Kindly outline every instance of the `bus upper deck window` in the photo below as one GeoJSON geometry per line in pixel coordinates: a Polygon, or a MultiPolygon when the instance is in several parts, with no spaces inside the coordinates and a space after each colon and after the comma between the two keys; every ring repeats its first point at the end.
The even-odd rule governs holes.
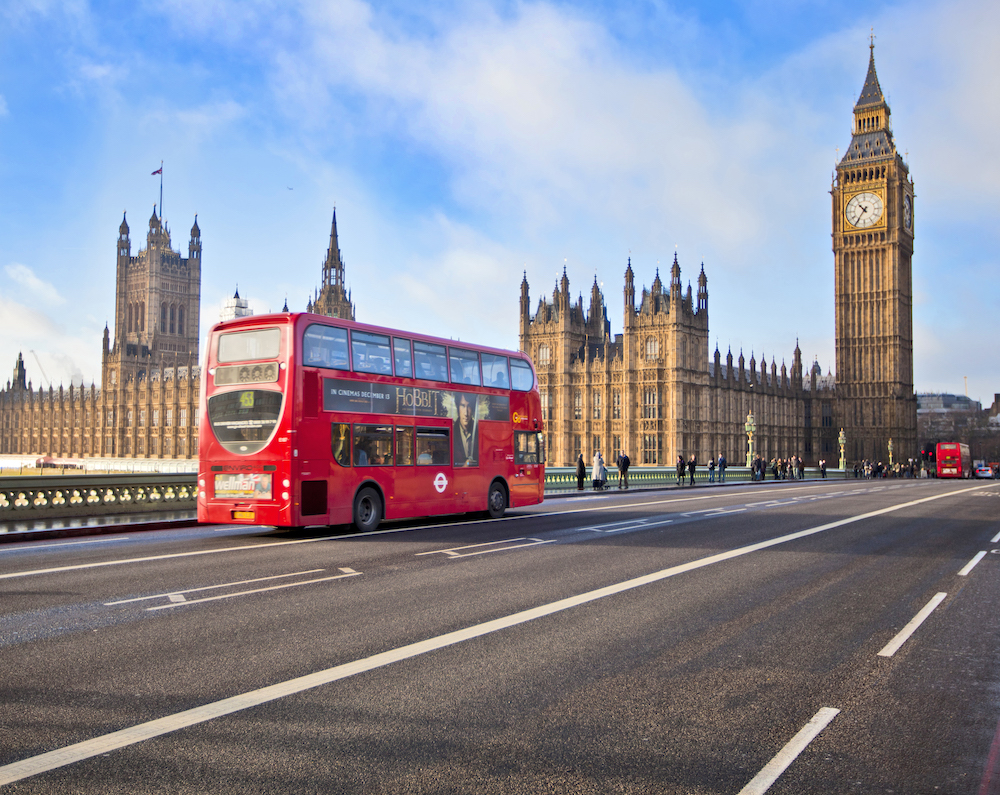
{"type": "Polygon", "coordinates": [[[219,336],[217,359],[221,363],[255,361],[278,358],[280,348],[281,332],[279,328],[270,328],[224,333],[219,336]]]}
{"type": "Polygon", "coordinates": [[[534,383],[534,378],[532,370],[529,364],[521,359],[511,358],[510,362],[511,366],[512,382],[513,389],[517,391],[530,391],[534,383]]]}
{"type": "Polygon", "coordinates": [[[413,346],[414,352],[415,378],[423,379],[441,382],[448,382],[448,372],[446,348],[442,345],[414,341],[413,346]]]}
{"type": "Polygon", "coordinates": [[[353,371],[388,375],[392,375],[392,367],[389,340],[389,336],[357,331],[353,331],[351,337],[353,371]]]}
{"type": "Polygon", "coordinates": [[[479,357],[476,352],[450,348],[451,381],[456,384],[481,385],[479,361],[479,357]]]}
{"type": "Polygon", "coordinates": [[[306,329],[303,336],[303,347],[302,362],[305,366],[332,369],[349,370],[347,335],[346,329],[313,324],[306,329]]]}
{"type": "Polygon", "coordinates": [[[508,389],[510,383],[508,373],[508,361],[506,356],[502,356],[486,353],[481,354],[482,365],[483,385],[496,388],[508,389]]]}
{"type": "Polygon", "coordinates": [[[405,339],[393,338],[393,353],[395,368],[395,375],[398,377],[413,377],[412,357],[410,347],[410,341],[405,339]]]}

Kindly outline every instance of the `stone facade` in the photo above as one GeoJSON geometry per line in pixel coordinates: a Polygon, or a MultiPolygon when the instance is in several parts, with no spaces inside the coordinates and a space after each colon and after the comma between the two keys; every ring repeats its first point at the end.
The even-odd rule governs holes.
{"type": "Polygon", "coordinates": [[[851,146],[836,168],[832,188],[832,234],[835,265],[836,380],[815,365],[805,374],[797,343],[788,366],[749,360],[708,352],[708,289],[704,266],[699,274],[697,293],[682,288],[676,255],[667,287],[657,273],[650,290],[643,289],[637,306],[631,260],[625,270],[623,333],[612,336],[602,293],[595,280],[586,312],[582,297],[573,304],[565,271],[550,300],[543,298],[532,315],[527,278],[522,282],[520,304],[520,347],[531,355],[538,368],[551,463],[571,466],[581,452],[588,463],[597,449],[611,462],[624,449],[635,464],[672,465],[678,456],[696,455],[700,463],[723,452],[731,464],[745,463],[749,440],[743,428],[751,411],[756,425],[755,451],[766,459],[798,455],[811,465],[824,458],[831,466],[839,463],[839,429],[845,430],[847,461],[888,460],[888,444],[891,439],[896,462],[918,457],[916,402],[913,387],[912,282],[914,187],[907,167],[896,148],[889,122],[890,112],[877,79],[872,46],[866,80],[855,108],[851,146]]]}
{"type": "Polygon", "coordinates": [[[77,386],[33,390],[19,354],[12,379],[0,395],[0,453],[41,455],[59,458],[107,457],[123,458],[194,458],[197,454],[200,375],[198,360],[201,266],[201,235],[196,218],[192,228],[187,259],[172,249],[169,230],[153,210],[145,247],[133,257],[127,221],[123,218],[117,242],[115,335],[113,344],[108,327],[104,332],[101,388],[77,386]]]}
{"type": "Polygon", "coordinates": [[[624,273],[624,333],[612,336],[604,298],[595,278],[586,312],[582,296],[573,304],[565,271],[550,300],[542,298],[533,314],[526,275],[521,284],[520,315],[520,348],[531,356],[538,372],[550,464],[569,466],[582,454],[588,463],[598,449],[610,463],[624,450],[636,465],[668,465],[694,454],[701,464],[723,453],[731,465],[745,465],[748,443],[743,424],[751,411],[756,422],[755,451],[767,459],[797,455],[809,462],[834,459],[833,394],[831,379],[822,376],[817,363],[804,377],[801,353],[796,344],[791,366],[746,361],[742,353],[735,364],[731,351],[723,359],[718,349],[708,358],[708,281],[702,266],[696,294],[682,288],[680,263],[675,255],[668,287],[657,273],[650,289],[643,289],[637,306],[631,260],[624,273]]]}

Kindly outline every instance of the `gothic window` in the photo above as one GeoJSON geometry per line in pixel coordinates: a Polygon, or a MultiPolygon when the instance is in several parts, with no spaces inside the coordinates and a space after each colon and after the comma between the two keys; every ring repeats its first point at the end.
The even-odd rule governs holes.
{"type": "Polygon", "coordinates": [[[168,313],[167,304],[163,303],[161,306],[160,323],[160,329],[161,333],[166,333],[168,328],[168,313]]]}
{"type": "Polygon", "coordinates": [[[655,419],[659,418],[658,405],[658,393],[655,387],[648,387],[644,389],[643,398],[643,417],[649,419],[655,419]]]}
{"type": "Polygon", "coordinates": [[[131,333],[132,329],[133,317],[132,306],[130,303],[127,307],[126,320],[126,331],[131,333]]]}
{"type": "Polygon", "coordinates": [[[187,427],[187,409],[183,408],[179,410],[179,424],[181,428],[187,427]]]}
{"type": "Polygon", "coordinates": [[[169,312],[169,333],[173,334],[176,333],[176,310],[174,305],[170,305],[169,312]]]}
{"type": "Polygon", "coordinates": [[[659,436],[651,434],[643,435],[642,459],[644,464],[657,464],[659,457],[659,436]]]}
{"type": "Polygon", "coordinates": [[[165,420],[165,427],[173,427],[173,409],[166,409],[165,420]]]}
{"type": "Polygon", "coordinates": [[[143,333],[145,329],[144,319],[145,321],[145,305],[144,301],[139,303],[139,326],[138,330],[143,333]]]}
{"type": "Polygon", "coordinates": [[[552,420],[551,411],[550,394],[547,392],[542,392],[540,395],[542,415],[543,420],[552,420]]]}
{"type": "Polygon", "coordinates": [[[573,456],[574,462],[577,461],[582,454],[581,437],[580,435],[574,435],[574,451],[573,456]]]}
{"type": "Polygon", "coordinates": [[[549,345],[541,345],[538,350],[539,366],[546,366],[550,364],[551,360],[551,351],[549,345]]]}
{"type": "Polygon", "coordinates": [[[178,308],[177,332],[180,336],[184,334],[184,310],[183,306],[178,308]]]}
{"type": "Polygon", "coordinates": [[[621,394],[620,390],[614,390],[612,397],[613,401],[612,408],[612,419],[621,419],[621,394]]]}
{"type": "Polygon", "coordinates": [[[143,408],[143,410],[139,410],[139,427],[145,427],[146,421],[146,412],[143,408]]]}
{"type": "Polygon", "coordinates": [[[611,454],[617,456],[618,453],[622,451],[621,439],[621,435],[613,435],[613,448],[611,454]]]}
{"type": "Polygon", "coordinates": [[[645,350],[645,356],[647,360],[657,359],[658,355],[658,340],[654,337],[650,337],[646,339],[645,350]]]}
{"type": "Polygon", "coordinates": [[[595,390],[593,394],[593,415],[594,419],[601,419],[602,408],[601,403],[601,393],[595,390]]]}
{"type": "Polygon", "coordinates": [[[152,427],[159,427],[159,409],[152,409],[152,427]]]}
{"type": "Polygon", "coordinates": [[[576,390],[574,394],[574,419],[582,419],[582,393],[580,390],[576,390]]]}

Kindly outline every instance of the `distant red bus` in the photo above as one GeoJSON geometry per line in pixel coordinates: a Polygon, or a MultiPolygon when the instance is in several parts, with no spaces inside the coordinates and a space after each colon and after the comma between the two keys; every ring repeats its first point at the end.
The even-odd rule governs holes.
{"type": "Polygon", "coordinates": [[[937,477],[942,478],[970,478],[972,474],[972,463],[969,446],[961,443],[938,443],[936,449],[937,477]]]}
{"type": "Polygon", "coordinates": [[[286,527],[353,524],[362,531],[374,530],[381,521],[478,511],[500,518],[507,508],[541,503],[544,489],[544,436],[537,378],[529,358],[522,353],[466,344],[311,314],[287,313],[246,317],[218,324],[210,331],[203,381],[199,459],[198,518],[200,522],[259,524],[286,527]]]}

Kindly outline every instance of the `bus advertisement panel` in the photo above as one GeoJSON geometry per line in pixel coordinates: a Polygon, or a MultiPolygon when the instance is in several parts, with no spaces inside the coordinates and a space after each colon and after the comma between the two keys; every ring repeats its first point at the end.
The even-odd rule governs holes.
{"type": "Polygon", "coordinates": [[[209,335],[200,442],[198,507],[199,521],[287,526],[354,524],[362,530],[374,529],[381,521],[479,510],[498,518],[509,507],[537,504],[543,500],[545,450],[537,380],[530,359],[523,353],[469,345],[309,314],[284,314],[243,318],[216,325],[209,335]]]}
{"type": "Polygon", "coordinates": [[[972,465],[969,446],[961,443],[937,443],[936,454],[937,478],[968,478],[972,476],[972,465]]]}

